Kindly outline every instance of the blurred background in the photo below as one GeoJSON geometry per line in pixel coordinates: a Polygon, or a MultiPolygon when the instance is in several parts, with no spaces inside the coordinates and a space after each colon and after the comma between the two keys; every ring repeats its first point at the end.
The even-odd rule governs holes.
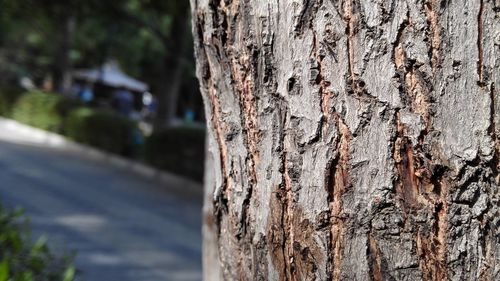
{"type": "Polygon", "coordinates": [[[203,106],[195,72],[188,0],[120,0],[112,1],[90,0],[0,0],[0,207],[0,281],[19,280],[201,280],[201,206],[205,132],[203,106]]]}

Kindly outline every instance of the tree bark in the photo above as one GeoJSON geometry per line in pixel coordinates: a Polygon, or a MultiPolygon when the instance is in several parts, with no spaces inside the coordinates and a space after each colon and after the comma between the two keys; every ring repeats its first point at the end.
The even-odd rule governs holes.
{"type": "Polygon", "coordinates": [[[198,74],[206,109],[209,150],[207,158],[212,168],[207,170],[205,216],[205,280],[500,280],[499,213],[500,100],[499,93],[500,27],[498,2],[491,0],[466,1],[409,0],[405,1],[249,0],[191,0],[198,74]]]}

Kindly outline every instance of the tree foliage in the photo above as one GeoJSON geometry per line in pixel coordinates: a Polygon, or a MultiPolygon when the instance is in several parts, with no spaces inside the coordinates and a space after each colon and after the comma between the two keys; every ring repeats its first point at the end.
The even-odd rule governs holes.
{"type": "Polygon", "coordinates": [[[0,0],[0,72],[4,80],[10,79],[9,83],[21,76],[28,76],[40,82],[57,68],[58,56],[67,52],[69,64],[74,67],[94,67],[112,58],[117,60],[125,71],[136,77],[149,83],[156,92],[161,91],[157,85],[165,82],[165,67],[175,68],[180,66],[186,68],[187,80],[194,76],[194,70],[190,47],[182,49],[175,48],[181,44],[180,40],[190,40],[188,32],[183,32],[188,38],[179,38],[179,29],[187,30],[181,27],[188,25],[189,1],[168,0],[164,1],[140,0],[101,1],[95,0],[82,1],[72,0],[0,0]],[[72,43],[68,50],[62,50],[65,23],[70,19],[76,22],[71,39],[72,43]]]}
{"type": "Polygon", "coordinates": [[[32,243],[27,226],[27,222],[23,223],[21,211],[9,211],[0,206],[0,281],[70,281],[75,280],[75,269],[71,262],[71,257],[58,257],[51,252],[48,247],[45,238],[40,238],[36,243],[32,243]]]}

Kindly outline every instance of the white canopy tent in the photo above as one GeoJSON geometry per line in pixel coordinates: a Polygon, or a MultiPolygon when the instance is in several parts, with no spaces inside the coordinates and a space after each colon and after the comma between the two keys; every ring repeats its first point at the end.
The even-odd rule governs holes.
{"type": "Polygon", "coordinates": [[[150,86],[123,73],[115,62],[111,62],[107,63],[100,68],[79,70],[73,72],[73,77],[77,79],[81,79],[90,82],[94,83],[99,82],[105,85],[112,87],[118,88],[122,87],[132,91],[141,92],[146,92],[150,86]]]}

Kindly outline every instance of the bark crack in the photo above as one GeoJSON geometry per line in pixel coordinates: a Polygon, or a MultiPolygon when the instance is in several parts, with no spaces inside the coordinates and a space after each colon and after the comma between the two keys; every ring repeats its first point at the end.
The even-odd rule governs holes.
{"type": "Polygon", "coordinates": [[[396,193],[400,195],[405,205],[410,208],[416,208],[418,204],[417,198],[419,193],[418,180],[415,171],[415,164],[413,152],[413,148],[410,141],[405,135],[406,128],[401,122],[400,114],[399,110],[396,110],[395,117],[397,134],[394,146],[394,158],[399,177],[399,182],[396,186],[396,193]]]}
{"type": "MultiPolygon", "coordinates": [[[[346,75],[346,86],[348,94],[354,94],[355,98],[362,102],[369,102],[373,104],[375,103],[385,107],[389,103],[382,101],[375,96],[374,96],[366,90],[366,83],[360,77],[363,73],[365,69],[360,69],[360,73],[356,73],[354,66],[355,61],[354,54],[354,46],[353,40],[357,32],[358,24],[358,17],[363,17],[355,14],[354,0],[350,0],[343,3],[344,5],[344,13],[341,17],[346,25],[345,33],[347,38],[346,42],[347,58],[347,68],[348,72],[346,75]]],[[[366,124],[369,118],[364,116],[363,118],[362,126],[366,124]]],[[[337,60],[333,51],[334,59],[337,60]]],[[[356,134],[360,128],[353,133],[356,134]]]]}
{"type": "MultiPolygon", "coordinates": [[[[323,73],[323,66],[322,62],[323,58],[319,53],[319,45],[316,33],[317,32],[313,32],[313,54],[316,61],[318,73],[317,71],[317,77],[314,78],[315,83],[319,85],[320,89],[319,88],[320,98],[320,109],[324,118],[327,120],[327,124],[330,116],[330,101],[332,93],[328,88],[331,84],[330,82],[325,80],[323,73]]],[[[321,133],[322,130],[318,131],[321,133]]]]}
{"type": "MultiPolygon", "coordinates": [[[[431,103],[430,94],[433,90],[429,77],[426,77],[424,72],[420,71],[421,64],[420,64],[414,60],[407,59],[406,54],[403,48],[402,38],[406,29],[410,24],[410,15],[408,9],[406,17],[400,25],[397,34],[396,39],[393,45],[392,59],[396,68],[396,73],[395,77],[399,78],[401,99],[405,105],[410,107],[411,112],[419,114],[422,118],[425,124],[425,128],[420,132],[419,141],[423,142],[425,136],[431,128],[430,103],[431,103]]],[[[437,49],[431,46],[428,50],[436,56],[437,49]]],[[[421,145],[422,143],[416,143],[412,145],[421,145]]]]}
{"type": "Polygon", "coordinates": [[[279,172],[281,176],[281,180],[270,202],[270,208],[276,210],[270,212],[268,220],[269,228],[268,244],[270,248],[271,258],[275,269],[279,276],[279,280],[283,281],[287,280],[291,280],[291,267],[289,251],[289,247],[291,230],[290,225],[291,219],[290,217],[291,213],[290,204],[292,204],[291,197],[291,180],[288,171],[288,148],[286,142],[287,134],[287,130],[289,122],[289,111],[287,103],[281,96],[277,96],[276,102],[277,114],[279,126],[276,131],[278,135],[278,144],[275,150],[279,156],[279,172]]]}
{"type": "Polygon", "coordinates": [[[497,116],[496,107],[495,84],[491,82],[489,96],[490,94],[490,125],[488,131],[490,135],[494,142],[493,157],[491,161],[491,167],[493,174],[493,178],[496,184],[500,186],[500,176],[499,172],[500,168],[500,141],[496,125],[496,114],[497,116]]]}
{"type": "Polygon", "coordinates": [[[281,228],[283,232],[282,243],[283,267],[285,280],[294,280],[293,277],[293,232],[292,228],[293,214],[291,207],[293,201],[292,194],[291,180],[288,171],[288,149],[286,145],[287,115],[285,113],[284,122],[285,131],[283,133],[281,146],[283,150],[282,155],[282,181],[281,198],[282,202],[281,223],[281,228]]]}
{"type": "Polygon", "coordinates": [[[435,10],[438,8],[435,0],[431,0],[426,2],[424,6],[428,25],[430,29],[430,42],[429,55],[431,67],[434,73],[440,66],[440,60],[441,36],[441,32],[439,24],[439,13],[435,10]]]}
{"type": "Polygon", "coordinates": [[[409,11],[408,9],[406,16],[406,17],[399,26],[398,29],[395,40],[393,44],[392,58],[394,62],[396,69],[399,69],[404,66],[405,60],[404,52],[402,47],[401,45],[401,41],[404,31],[409,24],[409,11]]]}
{"type": "Polygon", "coordinates": [[[479,77],[479,81],[478,82],[480,86],[485,86],[485,83],[483,75],[483,69],[484,67],[483,63],[484,59],[483,42],[484,31],[483,30],[483,21],[484,5],[483,1],[485,0],[480,0],[478,16],[477,17],[478,32],[477,43],[478,53],[477,72],[479,77]]]}
{"type": "Polygon", "coordinates": [[[342,257],[343,251],[343,243],[345,231],[344,219],[342,209],[342,198],[351,185],[348,169],[349,161],[349,144],[352,138],[351,132],[337,113],[334,116],[337,126],[339,137],[335,151],[336,155],[329,164],[327,172],[328,177],[326,185],[328,194],[328,199],[330,214],[329,213],[330,237],[328,244],[328,264],[329,264],[331,280],[340,280],[341,274],[342,257]]]}
{"type": "Polygon", "coordinates": [[[354,89],[355,87],[354,82],[355,84],[355,75],[353,67],[354,61],[354,57],[353,44],[352,40],[354,35],[354,30],[356,20],[354,16],[353,0],[348,0],[345,8],[344,6],[344,12],[343,19],[346,24],[346,31],[347,38],[346,43],[348,63],[349,79],[351,82],[351,88],[354,89]]]}
{"type": "Polygon", "coordinates": [[[310,27],[311,27],[312,21],[313,16],[315,15],[320,3],[321,3],[321,0],[304,0],[304,3],[302,4],[302,8],[300,12],[294,29],[296,33],[296,35],[302,35],[306,27],[310,27]],[[309,26],[308,25],[309,22],[309,26]]]}
{"type": "Polygon", "coordinates": [[[226,163],[227,155],[228,155],[226,146],[223,138],[224,134],[222,126],[220,123],[222,119],[221,112],[221,107],[215,83],[214,83],[211,71],[212,67],[207,47],[204,41],[204,24],[204,13],[198,12],[196,18],[196,32],[199,49],[200,47],[200,52],[198,52],[200,64],[201,64],[204,90],[206,93],[211,112],[210,120],[213,125],[213,130],[219,151],[219,160],[221,164],[222,180],[221,186],[216,187],[213,195],[214,205],[214,212],[217,218],[217,225],[218,236],[219,238],[221,229],[220,225],[222,213],[228,209],[227,200],[228,179],[229,175],[226,163]]]}
{"type": "MultiPolygon", "coordinates": [[[[237,237],[240,241],[240,258],[241,268],[243,268],[243,262],[246,257],[243,249],[247,244],[251,242],[252,236],[251,230],[249,227],[251,199],[253,195],[254,189],[257,184],[257,172],[256,167],[259,157],[259,151],[258,144],[260,137],[258,126],[258,111],[255,98],[255,65],[258,61],[258,56],[255,56],[256,49],[252,44],[249,48],[250,55],[246,53],[240,54],[229,54],[230,60],[230,74],[233,87],[233,92],[237,94],[240,113],[240,121],[242,128],[242,136],[244,145],[246,148],[245,168],[241,170],[247,172],[248,178],[246,192],[244,196],[241,208],[240,221],[240,228],[237,237]]],[[[245,185],[245,181],[239,184],[245,185]]],[[[247,7],[241,6],[242,10],[247,7]]],[[[246,18],[240,21],[245,22],[246,18]]],[[[232,23],[225,26],[232,26],[232,23]]],[[[234,10],[238,10],[237,6],[234,10]]],[[[233,5],[239,5],[238,3],[233,5]]]]}
{"type": "Polygon", "coordinates": [[[227,193],[230,188],[228,182],[228,173],[226,164],[227,154],[227,150],[223,138],[223,132],[219,120],[222,120],[220,114],[220,103],[216,93],[215,86],[211,78],[209,61],[207,59],[207,65],[208,63],[206,81],[209,81],[208,84],[207,96],[210,102],[212,114],[211,121],[213,125],[215,136],[219,149],[222,177],[222,182],[221,186],[216,188],[214,195],[214,210],[216,217],[218,237],[220,237],[221,232],[221,228],[220,224],[222,220],[222,213],[228,211],[227,201],[227,193]]]}
{"type": "MultiPolygon", "coordinates": [[[[430,233],[420,229],[417,232],[417,253],[419,257],[419,265],[422,272],[423,280],[433,281],[434,280],[448,280],[447,259],[447,232],[448,222],[447,215],[448,211],[447,196],[447,187],[443,186],[443,193],[433,205],[434,207],[434,224],[430,233]]],[[[444,186],[444,182],[440,180],[440,184],[444,186]]]]}
{"type": "Polygon", "coordinates": [[[229,4],[225,1],[213,0],[208,3],[211,7],[215,33],[212,36],[212,45],[219,59],[223,58],[228,63],[220,64],[221,70],[230,72],[232,91],[238,94],[238,107],[241,111],[240,122],[242,129],[242,137],[244,145],[247,149],[247,156],[244,161],[240,161],[239,171],[248,175],[249,182],[242,181],[238,183],[246,187],[244,196],[239,215],[236,210],[230,210],[229,197],[232,191],[228,183],[233,174],[231,165],[229,171],[225,160],[227,156],[223,127],[217,121],[222,122],[221,106],[216,93],[216,86],[210,77],[207,79],[211,85],[207,96],[211,102],[214,113],[212,117],[217,134],[217,141],[222,151],[223,158],[221,162],[224,183],[220,192],[216,194],[215,213],[217,217],[219,240],[221,235],[221,224],[224,220],[223,215],[228,214],[233,233],[238,241],[236,250],[238,254],[238,271],[244,276],[246,260],[245,252],[251,239],[250,214],[251,199],[257,180],[256,164],[258,160],[258,149],[257,145],[259,138],[257,123],[257,109],[255,105],[254,86],[252,71],[251,57],[245,53],[237,57],[233,49],[226,47],[233,42],[241,30],[236,27],[236,22],[245,22],[246,18],[238,21],[239,9],[244,7],[237,2],[229,4]],[[241,162],[244,162],[244,167],[242,167],[241,162]]]}
{"type": "Polygon", "coordinates": [[[240,108],[242,112],[240,116],[243,127],[243,138],[245,145],[248,149],[248,156],[246,160],[246,169],[249,174],[250,181],[246,196],[244,200],[243,209],[242,220],[245,221],[250,201],[252,195],[253,189],[257,182],[257,175],[256,166],[258,159],[258,142],[260,137],[259,135],[257,121],[257,109],[255,103],[255,96],[253,95],[254,87],[254,82],[249,76],[251,66],[249,66],[248,57],[242,56],[244,62],[237,61],[233,58],[232,71],[232,80],[235,84],[235,92],[238,93],[240,108]],[[243,74],[239,69],[244,69],[243,74]]]}

